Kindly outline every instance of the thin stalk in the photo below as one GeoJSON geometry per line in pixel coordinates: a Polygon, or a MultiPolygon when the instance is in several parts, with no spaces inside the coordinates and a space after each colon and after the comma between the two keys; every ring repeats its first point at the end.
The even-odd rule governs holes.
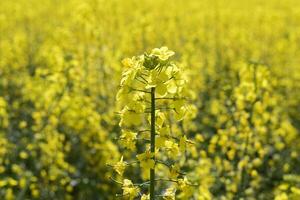
{"type": "MultiPolygon", "coordinates": [[[[151,88],[151,139],[150,144],[151,142],[151,147],[150,149],[153,154],[155,153],[155,88],[151,88]]],[[[154,188],[155,180],[155,167],[152,169],[150,169],[150,200],[155,200],[155,192],[154,188]]],[[[154,154],[152,159],[156,160],[155,159],[155,155],[154,154]]]]}

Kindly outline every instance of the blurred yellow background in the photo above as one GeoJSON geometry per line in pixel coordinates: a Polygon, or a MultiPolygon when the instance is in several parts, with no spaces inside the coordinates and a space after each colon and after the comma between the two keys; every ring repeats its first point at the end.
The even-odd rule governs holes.
{"type": "MultiPolygon", "coordinates": [[[[171,0],[1,0],[0,5],[0,199],[12,200],[35,199],[77,199],[81,200],[100,199],[116,199],[115,195],[121,188],[109,179],[114,171],[105,164],[118,161],[123,150],[115,139],[120,133],[116,111],[115,96],[117,92],[123,68],[121,62],[124,58],[138,55],[155,47],[167,46],[174,51],[177,62],[187,70],[190,88],[196,94],[194,103],[199,111],[195,120],[184,127],[196,142],[191,155],[192,161],[187,173],[198,178],[199,185],[190,199],[234,199],[238,192],[241,179],[239,170],[245,169],[246,173],[243,184],[245,199],[300,199],[300,134],[300,1],[296,0],[171,0]],[[248,135],[250,139],[248,153],[243,151],[248,135]]],[[[131,176],[140,176],[137,171],[128,171],[131,176]]]]}

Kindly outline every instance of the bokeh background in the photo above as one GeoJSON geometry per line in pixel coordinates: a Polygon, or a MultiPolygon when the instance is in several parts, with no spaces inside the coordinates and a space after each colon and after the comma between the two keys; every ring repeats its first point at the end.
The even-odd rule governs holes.
{"type": "MultiPolygon", "coordinates": [[[[187,170],[192,177],[196,177],[199,184],[190,199],[235,199],[241,192],[246,199],[300,199],[300,28],[300,1],[296,0],[200,0],[21,0],[0,0],[0,199],[44,199],[112,200],[117,199],[115,195],[121,188],[109,179],[114,171],[106,164],[118,161],[123,150],[115,139],[120,133],[115,98],[123,68],[121,62],[124,58],[137,55],[156,47],[167,46],[176,53],[176,61],[185,68],[189,76],[190,88],[196,94],[194,102],[198,110],[196,118],[184,127],[196,143],[190,156],[190,166],[187,170]]],[[[132,176],[139,175],[132,171],[132,176]]]]}

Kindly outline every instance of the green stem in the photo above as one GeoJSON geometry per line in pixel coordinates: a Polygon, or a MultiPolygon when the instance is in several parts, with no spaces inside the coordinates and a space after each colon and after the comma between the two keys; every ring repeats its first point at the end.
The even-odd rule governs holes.
{"type": "MultiPolygon", "coordinates": [[[[151,153],[155,153],[155,88],[151,88],[151,149],[151,153]]],[[[150,169],[150,200],[155,200],[155,192],[154,188],[155,180],[155,167],[152,169],[150,169]]],[[[153,157],[154,161],[155,159],[155,154],[153,157]]]]}

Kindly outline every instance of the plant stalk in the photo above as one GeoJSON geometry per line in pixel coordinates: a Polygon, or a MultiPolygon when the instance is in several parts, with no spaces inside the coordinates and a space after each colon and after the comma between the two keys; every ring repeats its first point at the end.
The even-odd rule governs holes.
{"type": "MultiPolygon", "coordinates": [[[[151,88],[151,142],[150,140],[151,145],[150,149],[152,154],[154,154],[152,159],[155,160],[155,88],[153,88],[155,87],[151,88]]],[[[155,180],[155,165],[153,169],[150,169],[150,200],[155,200],[155,192],[154,188],[155,180]]]]}

